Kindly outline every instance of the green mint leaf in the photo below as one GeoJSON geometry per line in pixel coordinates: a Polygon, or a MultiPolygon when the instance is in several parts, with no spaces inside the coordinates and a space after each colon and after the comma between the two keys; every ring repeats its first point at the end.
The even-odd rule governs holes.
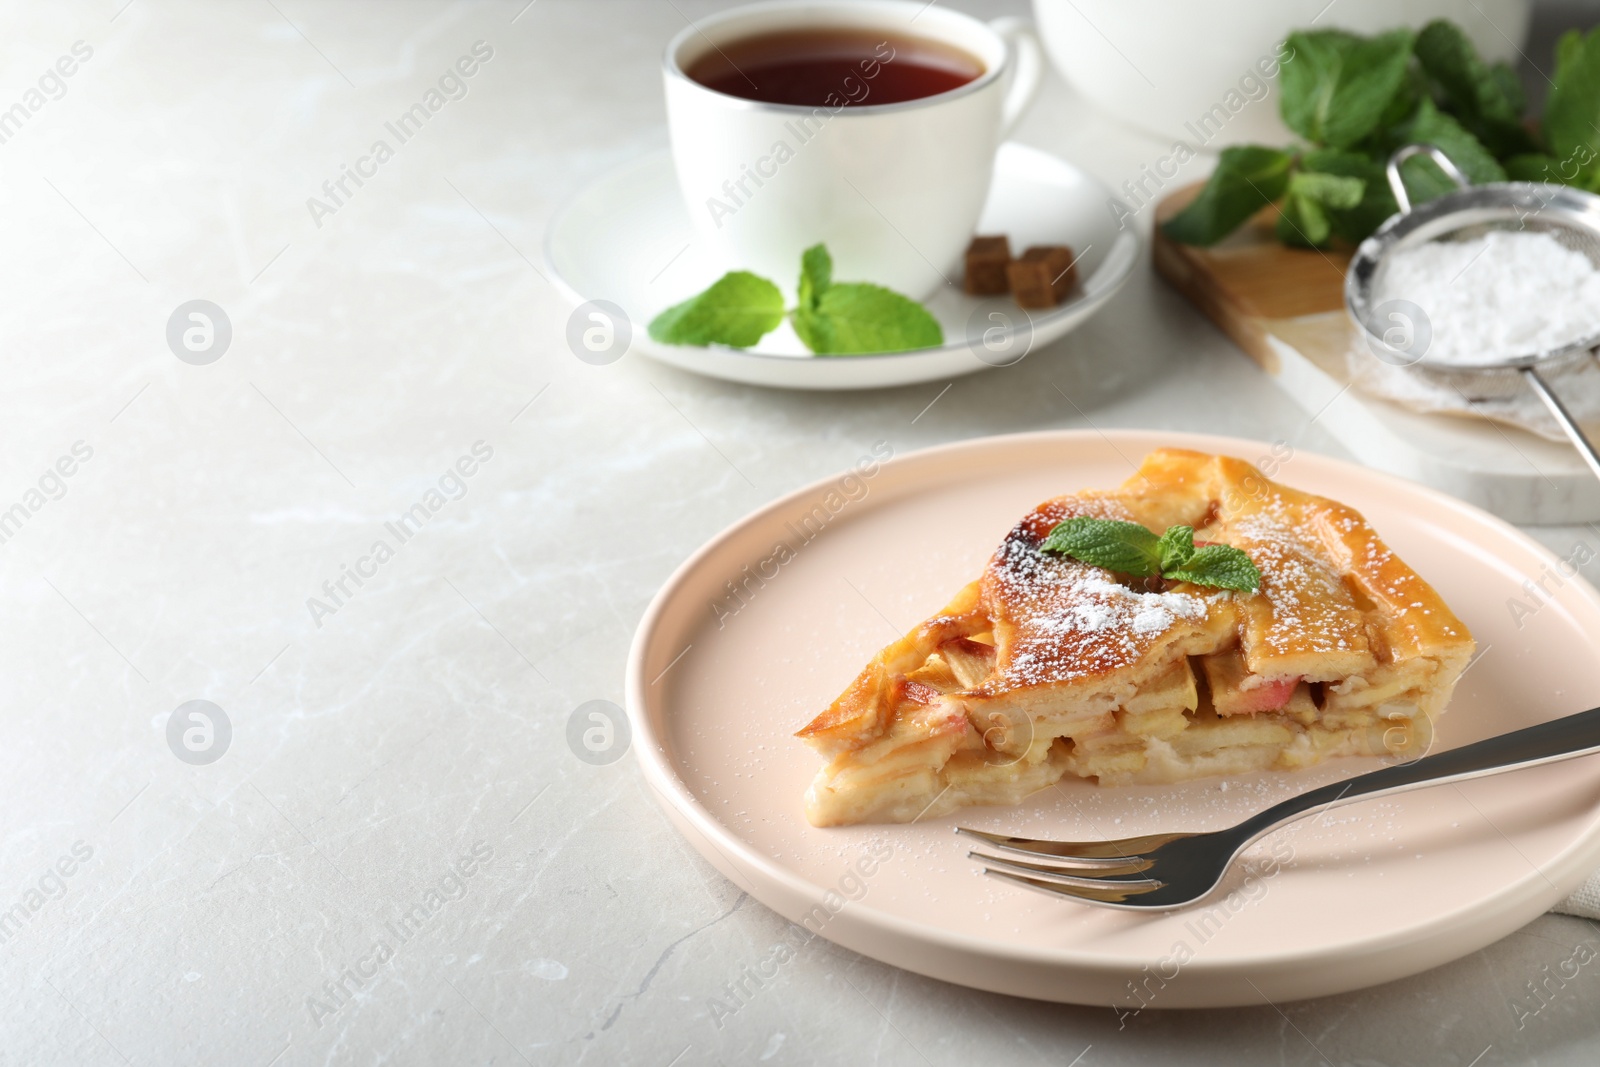
{"type": "Polygon", "coordinates": [[[1332,222],[1326,210],[1316,200],[1300,195],[1290,195],[1285,200],[1275,224],[1275,232],[1280,242],[1290,247],[1309,248],[1322,248],[1327,244],[1332,232],[1332,222]]]}
{"type": "Polygon", "coordinates": [[[1457,25],[1443,19],[1429,23],[1418,35],[1414,49],[1422,68],[1436,88],[1435,97],[1498,158],[1535,151],[1535,144],[1520,122],[1526,105],[1525,96],[1514,74],[1502,64],[1491,66],[1481,60],[1474,45],[1457,25]]]}
{"type": "Polygon", "coordinates": [[[1600,78],[1600,27],[1585,35],[1577,30],[1569,31],[1559,41],[1554,84],[1545,107],[1543,129],[1552,155],[1565,164],[1558,172],[1576,171],[1590,177],[1600,170],[1594,163],[1600,153],[1600,78]]]}
{"type": "MultiPolygon", "coordinates": [[[[1455,118],[1439,110],[1430,99],[1424,99],[1410,125],[1403,132],[1403,142],[1431,144],[1443,151],[1473,184],[1506,181],[1506,171],[1483,144],[1455,118]]],[[[1455,185],[1432,160],[1418,155],[1402,164],[1402,176],[1414,203],[1425,202],[1454,189],[1455,185]]]]}
{"type": "Polygon", "coordinates": [[[820,243],[805,250],[802,256],[802,268],[798,286],[799,304],[800,308],[814,311],[822,293],[832,284],[832,258],[825,245],[820,243]]]}
{"type": "Polygon", "coordinates": [[[1286,125],[1314,144],[1336,147],[1351,147],[1374,131],[1384,118],[1392,99],[1404,84],[1413,46],[1413,34],[1407,30],[1398,30],[1368,38],[1336,30],[1291,33],[1286,41],[1293,54],[1282,64],[1280,110],[1286,125]]]}
{"type": "Polygon", "coordinates": [[[1277,234],[1282,242],[1290,246],[1319,247],[1325,245],[1334,230],[1330,210],[1350,210],[1360,205],[1366,182],[1359,178],[1318,172],[1298,171],[1291,177],[1286,198],[1276,225],[1277,234]]]}
{"type": "Polygon", "coordinates": [[[1163,232],[1171,239],[1180,243],[1205,246],[1214,244],[1231,233],[1262,208],[1278,200],[1287,188],[1293,156],[1290,152],[1258,146],[1235,146],[1223,150],[1218,165],[1197,197],[1179,213],[1163,225],[1163,232]]]}
{"type": "Polygon", "coordinates": [[[1563,180],[1558,169],[1560,163],[1555,157],[1540,153],[1527,153],[1513,156],[1505,161],[1503,165],[1510,181],[1541,182],[1559,182],[1563,180]]]}
{"type": "Polygon", "coordinates": [[[1158,540],[1159,568],[1162,573],[1181,567],[1195,554],[1192,526],[1176,525],[1169,528],[1158,540]]]}
{"type": "Polygon", "coordinates": [[[1359,178],[1324,172],[1299,171],[1291,177],[1288,189],[1289,194],[1304,197],[1332,209],[1352,209],[1361,202],[1365,186],[1364,181],[1359,178]]]}
{"type": "Polygon", "coordinates": [[[1582,31],[1575,28],[1566,32],[1558,39],[1555,52],[1556,71],[1558,75],[1562,72],[1562,68],[1580,59],[1586,45],[1582,31]]]}
{"type": "Polygon", "coordinates": [[[1160,542],[1156,535],[1138,523],[1079,516],[1055,525],[1040,545],[1041,551],[1060,553],[1092,565],[1137,577],[1154,577],[1160,573],[1161,553],[1160,542]]]}
{"type": "Polygon", "coordinates": [[[1300,170],[1305,173],[1326,174],[1357,179],[1363,184],[1360,199],[1350,208],[1339,208],[1325,205],[1333,235],[1351,243],[1358,243],[1372,233],[1388,218],[1398,211],[1398,206],[1388,186],[1383,165],[1366,154],[1338,149],[1319,149],[1305,154],[1300,160],[1300,170]]]}
{"type": "Polygon", "coordinates": [[[810,350],[817,352],[824,350],[828,342],[825,323],[820,320],[818,310],[822,294],[832,285],[832,258],[825,245],[820,243],[809,248],[803,253],[801,272],[798,284],[798,305],[792,315],[792,322],[797,334],[810,350]]]}
{"type": "Polygon", "coordinates": [[[820,354],[826,351],[831,342],[827,323],[823,320],[814,307],[808,307],[802,302],[791,314],[791,321],[797,335],[810,351],[820,354]]]}
{"type": "Polygon", "coordinates": [[[1055,525],[1040,544],[1040,551],[1057,553],[1118,573],[1145,578],[1154,576],[1245,592],[1254,592],[1260,587],[1261,575],[1246,553],[1229,545],[1211,544],[1195,548],[1191,526],[1174,525],[1159,537],[1139,523],[1079,516],[1055,525]]]}
{"type": "Polygon", "coordinates": [[[740,348],[752,345],[782,322],[785,312],[783,297],[775,284],[748,271],[729,272],[703,292],[658,314],[649,324],[648,335],[657,342],[679,345],[723,344],[740,348]]]}
{"type": "Polygon", "coordinates": [[[944,337],[940,323],[920,304],[887,288],[865,283],[832,283],[816,299],[814,308],[799,307],[794,316],[794,325],[802,340],[818,355],[847,355],[897,352],[942,345],[944,337]]]}
{"type": "Polygon", "coordinates": [[[1349,148],[1370,150],[1391,131],[1411,117],[1421,98],[1430,92],[1430,85],[1423,71],[1416,64],[1408,64],[1400,83],[1371,133],[1349,148]]]}
{"type": "Polygon", "coordinates": [[[1249,593],[1257,592],[1261,583],[1260,572],[1247,554],[1235,547],[1219,544],[1210,544],[1199,548],[1183,567],[1173,571],[1165,572],[1163,576],[1169,579],[1249,593]]]}
{"type": "Polygon", "coordinates": [[[1522,118],[1528,107],[1526,95],[1520,80],[1512,66],[1506,62],[1500,61],[1489,66],[1489,77],[1496,85],[1498,91],[1506,100],[1516,121],[1521,124],[1522,118]]]}
{"type": "Polygon", "coordinates": [[[944,341],[942,327],[922,305],[888,289],[865,283],[834,284],[832,279],[833,263],[826,246],[819,243],[804,251],[798,287],[799,302],[791,317],[797,335],[817,355],[845,355],[903,351],[940,345],[944,341]]]}

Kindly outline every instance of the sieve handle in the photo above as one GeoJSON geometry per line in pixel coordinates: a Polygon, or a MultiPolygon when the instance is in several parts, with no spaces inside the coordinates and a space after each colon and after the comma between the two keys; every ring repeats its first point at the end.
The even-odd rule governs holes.
{"type": "Polygon", "coordinates": [[[1410,158],[1419,155],[1428,155],[1458,187],[1465,188],[1472,183],[1444,152],[1434,145],[1417,143],[1404,146],[1391,155],[1386,167],[1387,180],[1402,215],[1410,212],[1412,205],[1401,174],[1401,165],[1410,158]]]}
{"type": "Polygon", "coordinates": [[[1536,393],[1540,397],[1592,471],[1600,479],[1600,454],[1560,399],[1533,367],[1521,367],[1521,371],[1536,393]]]}

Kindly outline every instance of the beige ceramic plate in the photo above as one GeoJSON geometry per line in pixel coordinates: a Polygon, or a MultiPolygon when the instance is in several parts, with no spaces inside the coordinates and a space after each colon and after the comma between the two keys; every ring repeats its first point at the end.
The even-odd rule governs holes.
{"type": "MultiPolygon", "coordinates": [[[[819,762],[791,733],[830,701],[880,647],[935,611],[978,572],[1004,533],[1033,505],[1056,494],[1121,483],[1148,450],[1169,445],[1271,460],[1270,446],[1242,440],[1156,432],[1063,432],[984,439],[903,456],[864,476],[815,484],[753,514],[717,537],[674,573],[645,614],[631,651],[627,691],[635,742],[647,779],[686,838],[731,880],[782,915],[862,954],[947,981],[1022,996],[1088,1004],[1159,1008],[1256,1004],[1329,994],[1407,976],[1472,952],[1520,927],[1569,893],[1600,863],[1600,756],[1343,807],[1293,825],[1259,842],[1219,893],[1200,906],[1162,915],[1127,914],[1049,898],[982,877],[951,829],[956,823],[1067,839],[1220,828],[1290,794],[1376,766],[1352,759],[1307,772],[1158,788],[1101,789],[1079,781],[1040,793],[1017,808],[983,808],[913,825],[815,829],[803,819],[800,799],[819,762]]],[[[1280,465],[1279,480],[1355,505],[1473,628],[1483,655],[1468,671],[1439,729],[1436,747],[1451,747],[1600,704],[1600,596],[1574,580],[1518,625],[1507,600],[1529,603],[1522,583],[1559,569],[1552,555],[1498,519],[1433,491],[1336,460],[1300,453],[1280,465]]]]}

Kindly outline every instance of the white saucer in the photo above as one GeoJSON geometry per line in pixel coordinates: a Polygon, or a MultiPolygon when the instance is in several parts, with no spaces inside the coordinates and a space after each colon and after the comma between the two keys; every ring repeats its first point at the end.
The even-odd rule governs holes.
{"type": "MultiPolygon", "coordinates": [[[[692,372],[739,382],[787,388],[835,390],[883,387],[947,378],[1014,363],[1074,329],[1108,301],[1129,276],[1141,253],[1141,240],[1131,228],[1119,230],[1108,207],[1115,199],[1107,187],[1063,160],[1033,148],[1009,142],[999,149],[993,183],[977,231],[1008,235],[1015,253],[1035,244],[1065,244],[1077,251],[1080,285],[1065,305],[1046,311],[1024,312],[1007,298],[977,299],[945,286],[925,303],[944,328],[946,344],[938,348],[869,356],[816,357],[808,353],[787,323],[750,349],[663,345],[650,340],[645,327],[657,313],[710,285],[724,270],[702,250],[680,196],[669,152],[663,149],[632,161],[590,183],[556,214],[544,241],[549,276],[574,305],[601,300],[621,308],[631,322],[626,348],[692,372]]],[[[593,362],[607,362],[625,353],[615,350],[593,362]]]]}

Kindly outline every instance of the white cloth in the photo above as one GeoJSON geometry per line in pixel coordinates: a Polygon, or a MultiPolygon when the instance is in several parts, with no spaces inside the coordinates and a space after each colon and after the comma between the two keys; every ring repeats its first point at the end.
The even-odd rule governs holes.
{"type": "Polygon", "coordinates": [[[1600,872],[1596,872],[1577,892],[1550,910],[1591,919],[1600,919],[1600,872]]]}
{"type": "MultiPolygon", "coordinates": [[[[1551,440],[1564,441],[1566,436],[1532,388],[1514,382],[1507,395],[1490,399],[1470,399],[1459,390],[1426,377],[1409,368],[1384,363],[1356,339],[1347,353],[1347,371],[1353,385],[1365,392],[1397,403],[1411,410],[1426,413],[1450,412],[1476,415],[1520,427],[1551,440]]],[[[1556,373],[1546,373],[1546,379],[1578,421],[1592,432],[1600,423],[1600,367],[1593,359],[1563,363],[1556,373]]]]}

